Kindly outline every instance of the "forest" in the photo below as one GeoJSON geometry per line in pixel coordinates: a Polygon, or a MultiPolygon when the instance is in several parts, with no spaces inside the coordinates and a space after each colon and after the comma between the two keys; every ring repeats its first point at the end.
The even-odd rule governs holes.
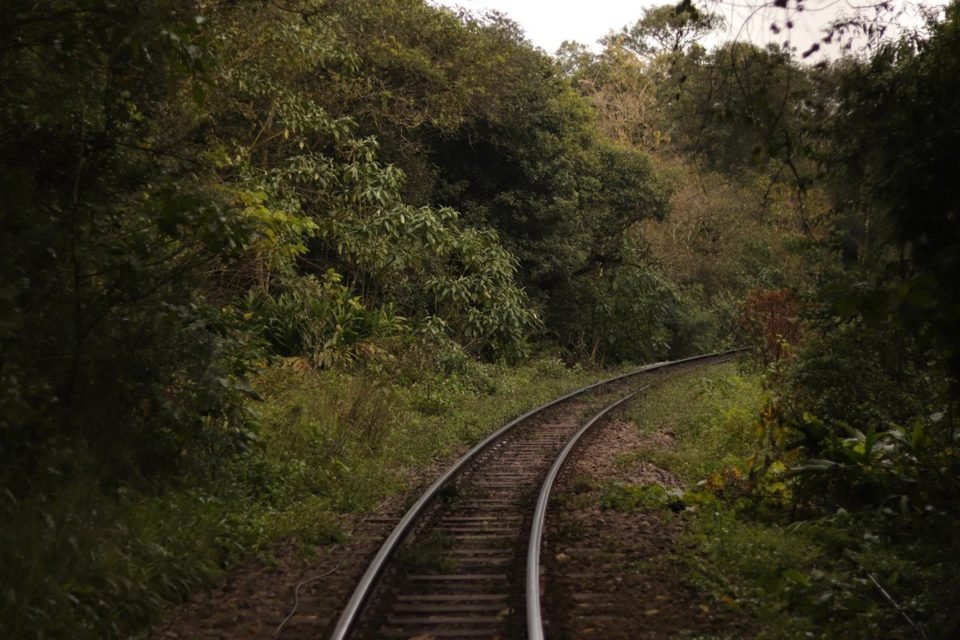
{"type": "MultiPolygon", "coordinates": [[[[698,1],[641,9],[633,25],[614,25],[599,49],[569,41],[553,54],[536,48],[505,14],[456,11],[416,0],[5,0],[0,23],[0,633],[5,638],[138,638],[192,593],[253,558],[271,557],[280,544],[325,545],[345,537],[344,521],[405,488],[413,469],[478,438],[531,405],[612,370],[743,345],[753,347],[738,375],[757,381],[756,403],[725,422],[748,445],[700,483],[726,514],[776,530],[812,535],[840,561],[826,574],[782,569],[770,591],[818,637],[957,637],[959,630],[960,421],[960,2],[928,13],[926,25],[888,37],[879,18],[837,21],[810,50],[733,41],[706,48],[722,19],[698,1]],[[816,47],[837,53],[814,64],[816,47]],[[854,35],[867,45],[843,49],[854,35]]],[[[777,8],[802,11],[804,0],[776,0],[777,8]]]]}

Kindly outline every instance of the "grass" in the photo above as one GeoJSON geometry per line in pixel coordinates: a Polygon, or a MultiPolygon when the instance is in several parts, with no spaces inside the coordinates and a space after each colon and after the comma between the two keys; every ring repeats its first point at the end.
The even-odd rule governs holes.
{"type": "MultiPolygon", "coordinates": [[[[732,608],[754,620],[758,638],[917,638],[922,623],[929,638],[950,638],[960,626],[950,599],[957,590],[948,576],[952,562],[944,547],[958,546],[947,521],[901,536],[890,535],[889,514],[836,512],[799,521],[793,509],[788,481],[774,473],[763,478],[751,477],[750,470],[763,457],[766,446],[757,420],[765,397],[760,377],[741,373],[733,363],[675,377],[651,391],[632,407],[631,419],[651,437],[643,450],[623,454],[624,464],[637,457],[650,460],[674,473],[685,482],[687,534],[676,560],[692,580],[712,595],[718,606],[732,608]]],[[[628,486],[609,487],[603,496],[608,507],[626,511],[663,509],[664,495],[628,486]]]]}
{"type": "Polygon", "coordinates": [[[605,510],[609,510],[626,513],[651,512],[663,509],[675,509],[682,508],[682,492],[678,492],[672,489],[668,489],[658,484],[638,485],[618,483],[612,483],[604,487],[600,500],[600,507],[605,510]]]}
{"type": "MultiPolygon", "coordinates": [[[[674,377],[646,394],[642,401],[634,403],[629,418],[647,432],[666,436],[671,446],[651,446],[636,454],[670,470],[686,482],[694,482],[739,466],[756,452],[760,436],[755,425],[755,417],[764,397],[759,378],[739,374],[736,364],[729,363],[674,377]]],[[[661,441],[655,437],[652,442],[661,441]]]]}
{"type": "MultiPolygon", "coordinates": [[[[407,359],[385,370],[348,373],[306,371],[293,360],[266,368],[255,382],[264,400],[253,407],[258,415],[257,439],[246,453],[158,486],[103,488],[95,478],[78,478],[58,495],[19,500],[0,493],[0,636],[6,638],[117,638],[135,635],[170,607],[242,561],[258,556],[269,562],[278,542],[294,541],[305,551],[346,540],[344,521],[409,488],[414,470],[477,440],[520,412],[603,375],[567,368],[554,359],[539,359],[518,367],[483,364],[449,355],[437,359],[407,359]]],[[[689,522],[685,551],[675,561],[723,607],[731,607],[756,620],[760,638],[917,637],[917,633],[877,587],[879,583],[911,619],[926,625],[930,638],[949,638],[960,621],[951,600],[956,591],[956,522],[927,520],[924,528],[898,538],[889,535],[882,519],[894,516],[838,513],[804,522],[791,521],[789,493],[772,482],[757,485],[749,475],[751,462],[765,447],[755,417],[765,397],[760,380],[728,364],[672,378],[634,403],[629,417],[651,436],[644,450],[623,453],[624,464],[639,456],[669,469],[686,483],[684,495],[627,485],[601,486],[605,508],[626,512],[673,509],[689,522]]],[[[428,540],[414,564],[434,563],[444,541],[428,540]]],[[[581,478],[571,499],[581,499],[597,488],[581,478]]]]}
{"type": "Polygon", "coordinates": [[[216,461],[203,470],[153,485],[103,488],[96,478],[77,479],[59,494],[18,501],[0,493],[0,636],[7,638],[117,638],[133,636],[165,611],[233,566],[257,556],[268,561],[279,542],[295,541],[308,555],[313,547],[344,541],[346,534],[343,523],[352,514],[363,514],[385,499],[409,488],[414,470],[475,441],[519,413],[602,375],[568,368],[554,358],[541,358],[516,367],[478,363],[460,354],[431,354],[398,362],[385,370],[370,369],[352,374],[306,370],[296,361],[279,362],[263,370],[254,383],[264,400],[253,405],[258,420],[257,439],[245,454],[216,461]]]}

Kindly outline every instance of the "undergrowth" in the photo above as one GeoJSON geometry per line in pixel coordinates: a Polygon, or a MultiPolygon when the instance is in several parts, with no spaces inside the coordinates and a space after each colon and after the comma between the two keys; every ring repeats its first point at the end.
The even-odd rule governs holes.
{"type": "MultiPolygon", "coordinates": [[[[622,454],[625,465],[635,458],[651,459],[683,479],[686,487],[682,500],[688,525],[684,552],[675,559],[692,580],[714,596],[719,605],[736,610],[754,620],[758,638],[952,638],[959,628],[954,606],[957,546],[954,520],[945,513],[926,513],[923,517],[887,510],[815,510],[799,499],[783,466],[764,462],[773,449],[759,418],[767,396],[761,376],[742,372],[733,363],[675,378],[654,389],[633,407],[631,419],[650,435],[643,450],[622,454]]],[[[605,493],[606,507],[622,510],[662,508],[662,497],[633,487],[612,487],[605,493]]]]}
{"type": "Polygon", "coordinates": [[[346,515],[370,511],[380,501],[409,487],[414,469],[476,440],[520,412],[598,377],[599,373],[567,368],[554,358],[542,358],[518,367],[480,363],[459,352],[433,350],[351,373],[315,370],[296,359],[281,360],[264,369],[253,384],[263,400],[251,404],[259,424],[246,451],[164,482],[105,487],[95,478],[73,479],[58,494],[18,500],[8,493],[0,497],[0,638],[127,638],[228,569],[257,555],[268,562],[276,544],[293,541],[308,552],[310,546],[342,542],[348,534],[343,524],[346,515]]]}

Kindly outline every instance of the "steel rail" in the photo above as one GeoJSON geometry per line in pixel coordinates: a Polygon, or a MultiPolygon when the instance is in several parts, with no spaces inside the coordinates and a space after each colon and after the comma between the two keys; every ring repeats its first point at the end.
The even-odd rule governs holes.
{"type": "Polygon", "coordinates": [[[674,361],[655,363],[586,386],[566,394],[527,412],[512,420],[476,445],[465,454],[433,483],[408,510],[383,543],[360,580],[340,616],[331,636],[331,640],[345,640],[355,624],[364,605],[372,593],[377,581],[396,549],[409,532],[428,504],[437,496],[441,489],[453,479],[479,454],[484,451],[525,420],[556,405],[599,387],[647,372],[686,363],[733,354],[745,350],[741,348],[690,357],[674,361]]]}
{"type": "Polygon", "coordinates": [[[549,498],[558,475],[566,460],[582,436],[601,419],[610,412],[646,389],[651,387],[648,385],[629,394],[606,407],[587,422],[572,436],[555,460],[543,482],[535,509],[530,535],[527,557],[526,588],[527,640],[545,640],[540,600],[540,552],[549,498]]]}
{"type": "MultiPolygon", "coordinates": [[[[545,478],[535,507],[528,546],[525,595],[527,620],[527,640],[545,640],[540,599],[540,555],[549,499],[558,476],[567,459],[583,435],[589,431],[596,423],[610,412],[643,391],[648,389],[653,385],[648,385],[635,391],[606,407],[578,430],[570,439],[555,460],[545,478]]],[[[747,350],[745,347],[724,352],[686,359],[687,361],[725,355],[730,355],[747,350]]],[[[685,361],[679,361],[665,365],[678,364],[685,361]]]]}

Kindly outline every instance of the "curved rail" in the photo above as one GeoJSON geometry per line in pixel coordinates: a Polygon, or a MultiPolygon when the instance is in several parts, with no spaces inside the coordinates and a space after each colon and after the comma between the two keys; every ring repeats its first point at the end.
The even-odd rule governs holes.
{"type": "Polygon", "coordinates": [[[650,387],[646,386],[631,393],[606,407],[582,426],[570,439],[555,460],[543,482],[534,513],[527,555],[526,586],[527,640],[545,640],[542,620],[540,600],[540,552],[549,498],[556,479],[566,460],[580,439],[590,428],[611,411],[650,387]]]}
{"type": "Polygon", "coordinates": [[[457,476],[476,456],[501,439],[504,435],[529,418],[545,410],[596,388],[646,372],[667,367],[736,353],[744,349],[734,349],[726,351],[696,356],[674,361],[656,363],[588,385],[557,398],[525,413],[512,420],[472,448],[434,482],[408,510],[383,543],[360,580],[339,618],[331,636],[331,640],[345,640],[357,620],[363,606],[371,594],[378,578],[398,546],[406,536],[429,503],[437,496],[441,489],[457,476]]]}

